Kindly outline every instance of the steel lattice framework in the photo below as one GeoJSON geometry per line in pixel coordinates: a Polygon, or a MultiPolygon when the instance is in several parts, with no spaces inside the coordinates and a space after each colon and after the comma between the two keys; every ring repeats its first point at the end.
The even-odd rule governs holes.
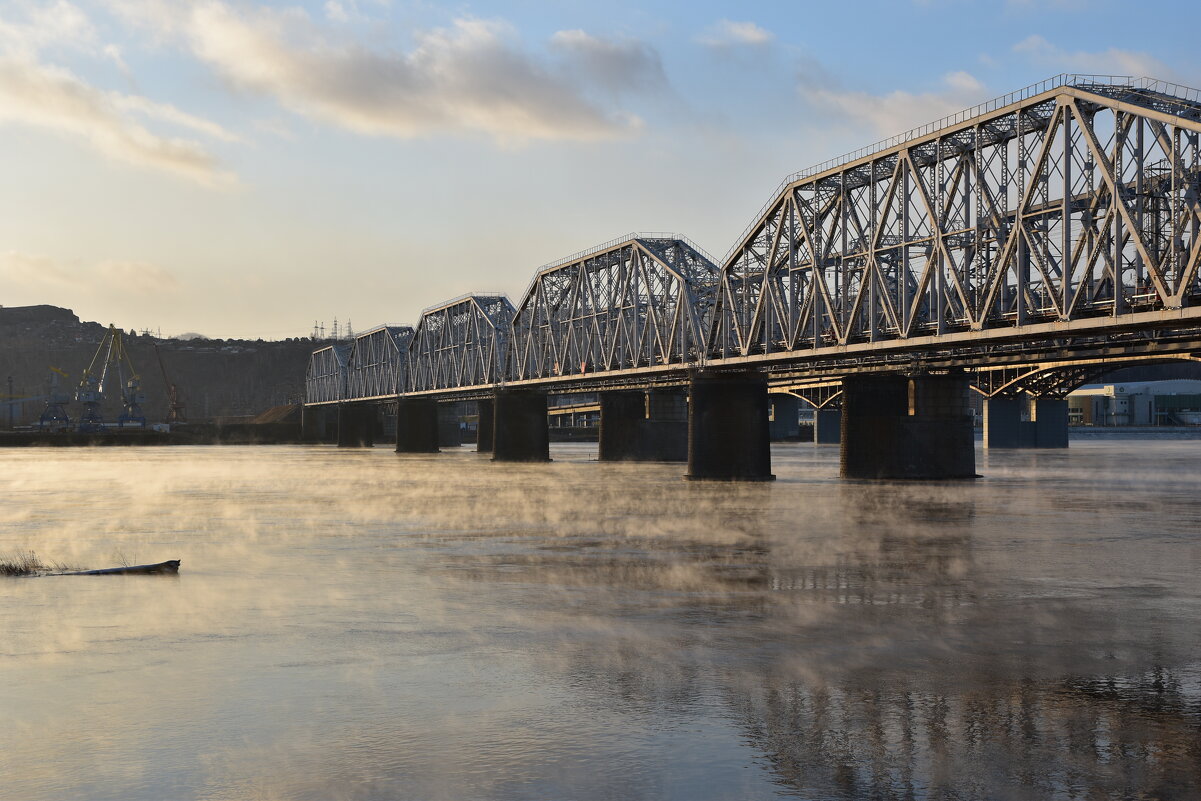
{"type": "Polygon", "coordinates": [[[409,358],[409,391],[416,392],[494,384],[503,380],[506,374],[513,319],[516,310],[504,295],[468,295],[424,311],[416,330],[409,358]]]}
{"type": "Polygon", "coordinates": [[[960,115],[962,119],[820,171],[802,174],[789,183],[734,249],[724,265],[710,352],[712,358],[794,352],[892,340],[901,348],[909,338],[1012,329],[1031,324],[1183,307],[1199,295],[1198,133],[1201,129],[1201,107],[1196,92],[1154,81],[1062,75],[1052,81],[960,115]]]}
{"type": "Polygon", "coordinates": [[[707,326],[719,274],[717,267],[695,245],[676,235],[635,235],[625,241],[545,267],[537,273],[518,309],[513,323],[513,353],[509,374],[514,381],[661,365],[693,363],[703,355],[707,326]]]}
{"type": "Polygon", "coordinates": [[[306,374],[306,403],[328,403],[340,401],[347,397],[347,371],[350,346],[343,344],[333,344],[312,352],[306,374]]]}
{"type": "Polygon", "coordinates": [[[1097,370],[1065,368],[1042,375],[1039,365],[1063,359],[1110,363],[1122,359],[1187,357],[1201,348],[1201,92],[1160,81],[1110,76],[1062,75],[789,177],[718,268],[693,244],[675,234],[632,234],[539,269],[517,310],[503,295],[468,295],[426,311],[412,336],[404,380],[383,370],[389,356],[364,352],[363,375],[337,393],[336,353],[315,352],[309,371],[309,403],[372,397],[394,377],[399,391],[465,397],[501,383],[540,385],[562,391],[683,382],[687,366],[763,366],[774,384],[798,393],[805,382],[824,385],[853,372],[1014,368],[977,381],[979,392],[1058,392],[1097,370]]]}
{"type": "Polygon", "coordinates": [[[416,331],[410,326],[381,326],[357,335],[348,358],[347,373],[347,397],[358,399],[388,397],[394,397],[407,389],[409,350],[416,331]]]}

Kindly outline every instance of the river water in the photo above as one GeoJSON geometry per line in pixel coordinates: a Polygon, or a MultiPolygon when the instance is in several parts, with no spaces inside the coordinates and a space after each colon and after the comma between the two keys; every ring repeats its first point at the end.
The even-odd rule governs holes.
{"type": "Polygon", "coordinates": [[[86,568],[182,559],[179,576],[0,578],[0,799],[57,799],[262,799],[1042,799],[1201,799],[1201,441],[1088,438],[1061,452],[980,452],[978,481],[958,483],[857,483],[837,479],[837,447],[775,446],[776,483],[749,485],[685,482],[681,465],[599,464],[592,445],[553,445],[550,465],[497,465],[465,448],[431,457],[327,447],[6,449],[0,474],[0,555],[31,549],[45,560],[86,568]]]}

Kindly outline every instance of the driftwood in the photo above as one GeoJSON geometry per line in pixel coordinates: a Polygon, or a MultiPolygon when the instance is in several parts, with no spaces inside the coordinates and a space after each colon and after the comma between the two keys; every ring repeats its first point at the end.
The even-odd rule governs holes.
{"type": "Polygon", "coordinates": [[[178,573],[181,562],[177,560],[170,560],[155,564],[121,567],[64,573],[57,575],[113,575],[136,574],[173,574],[178,573]]]}

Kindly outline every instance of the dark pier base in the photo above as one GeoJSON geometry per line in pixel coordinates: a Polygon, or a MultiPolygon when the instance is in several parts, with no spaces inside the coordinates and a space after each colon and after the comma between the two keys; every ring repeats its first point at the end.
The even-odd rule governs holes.
{"type": "Polygon", "coordinates": [[[1049,398],[1031,398],[1027,396],[986,398],[984,406],[984,448],[1068,448],[1068,405],[1066,400],[1049,398]]]}
{"type": "Polygon", "coordinates": [[[477,453],[491,453],[493,449],[494,411],[494,402],[492,398],[476,400],[478,413],[476,447],[477,453]]]}
{"type": "Polygon", "coordinates": [[[763,481],[775,479],[771,473],[767,383],[764,375],[755,371],[721,372],[701,370],[691,376],[689,390],[688,447],[688,470],[685,478],[696,480],[763,481]]]}
{"type": "Polygon", "coordinates": [[[600,399],[600,414],[599,459],[603,461],[686,461],[688,453],[687,405],[684,396],[678,393],[631,391],[601,392],[600,399]]]}
{"type": "Polygon", "coordinates": [[[848,376],[843,382],[841,477],[856,479],[951,479],[976,477],[972,417],[968,396],[968,381],[962,375],[907,377],[896,375],[879,376],[848,376]]]}
{"type": "Polygon", "coordinates": [[[397,400],[396,453],[439,453],[439,426],[437,401],[429,398],[402,398],[397,400]]]}
{"type": "Polygon", "coordinates": [[[501,389],[497,391],[493,400],[494,410],[493,421],[493,461],[506,462],[537,462],[550,461],[546,393],[534,391],[501,389]]]}
{"type": "Polygon", "coordinates": [[[771,441],[794,441],[799,439],[801,432],[799,421],[799,406],[800,400],[795,395],[780,393],[771,393],[769,397],[770,403],[770,411],[769,434],[771,441]]]}
{"type": "Polygon", "coordinates": [[[447,403],[438,405],[438,443],[440,447],[460,447],[462,443],[462,433],[459,420],[459,403],[447,403]]]}
{"type": "Polygon", "coordinates": [[[337,406],[337,447],[373,447],[376,422],[376,409],[373,404],[359,403],[344,403],[337,406]]]}
{"type": "Polygon", "coordinates": [[[818,444],[839,444],[841,440],[842,409],[819,409],[814,412],[814,442],[818,444]]]}

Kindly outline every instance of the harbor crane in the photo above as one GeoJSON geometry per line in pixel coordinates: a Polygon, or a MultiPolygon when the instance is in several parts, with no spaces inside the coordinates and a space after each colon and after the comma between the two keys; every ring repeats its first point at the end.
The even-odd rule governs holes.
{"type": "Polygon", "coordinates": [[[140,405],[146,400],[140,386],[140,377],[134,370],[120,330],[111,323],[89,366],[85,369],[74,398],[85,406],[77,429],[82,433],[92,433],[105,430],[100,407],[106,395],[105,387],[111,380],[109,371],[114,371],[121,396],[123,410],[118,419],[118,427],[135,426],[144,428],[146,421],[140,405]],[[127,369],[129,377],[125,378],[127,369]]]}
{"type": "Polygon", "coordinates": [[[158,343],[154,342],[153,346],[167,392],[169,404],[169,409],[166,421],[171,428],[186,423],[185,405],[181,398],[177,385],[169,379],[158,343]]]}
{"type": "Polygon", "coordinates": [[[67,392],[60,390],[59,383],[60,378],[69,379],[68,373],[60,368],[50,366],[51,375],[50,384],[46,398],[46,404],[38,420],[38,429],[58,432],[70,429],[71,422],[64,405],[71,400],[71,395],[67,392]]]}

